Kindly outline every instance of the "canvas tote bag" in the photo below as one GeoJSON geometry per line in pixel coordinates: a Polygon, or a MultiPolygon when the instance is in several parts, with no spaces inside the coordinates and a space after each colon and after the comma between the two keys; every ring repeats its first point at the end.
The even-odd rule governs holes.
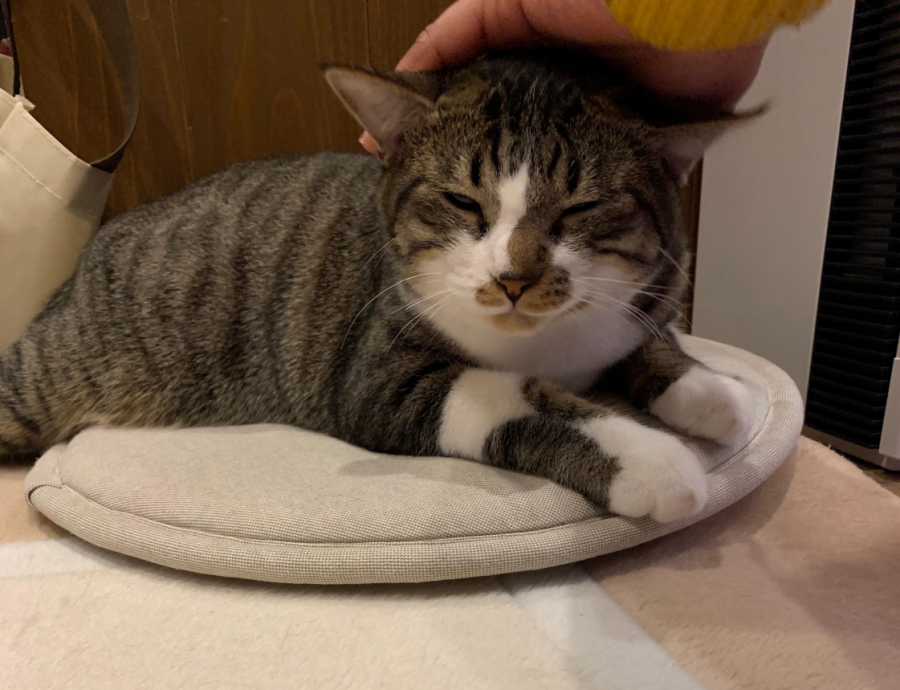
{"type": "MultiPolygon", "coordinates": [[[[70,152],[33,118],[30,111],[35,107],[23,96],[9,0],[0,0],[7,26],[12,56],[0,55],[0,353],[17,339],[53,291],[69,278],[74,271],[80,252],[99,224],[112,181],[113,175],[135,126],[139,103],[139,75],[130,22],[124,0],[88,0],[115,69],[122,93],[124,135],[119,146],[102,160],[87,164],[70,152]]],[[[11,0],[14,5],[28,0],[11,0]]]]}

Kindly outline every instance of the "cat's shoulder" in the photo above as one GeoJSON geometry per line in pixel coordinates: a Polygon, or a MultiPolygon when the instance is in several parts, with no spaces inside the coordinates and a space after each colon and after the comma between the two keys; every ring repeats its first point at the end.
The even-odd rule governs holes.
{"type": "Polygon", "coordinates": [[[272,191],[279,188],[292,188],[300,195],[313,186],[316,180],[326,180],[331,187],[353,183],[358,186],[367,182],[376,185],[382,167],[374,156],[343,152],[324,152],[314,154],[285,154],[238,162],[211,173],[169,194],[144,204],[118,216],[105,224],[105,231],[113,231],[118,227],[132,227],[136,224],[151,223],[157,226],[161,219],[243,204],[263,190],[272,191]]]}
{"type": "Polygon", "coordinates": [[[377,176],[381,171],[381,166],[377,159],[371,155],[345,152],[333,152],[329,151],[311,154],[284,154],[234,163],[191,184],[186,189],[208,185],[216,186],[236,181],[251,182],[264,179],[269,181],[280,178],[305,177],[310,175],[327,174],[339,176],[369,172],[377,176]]]}

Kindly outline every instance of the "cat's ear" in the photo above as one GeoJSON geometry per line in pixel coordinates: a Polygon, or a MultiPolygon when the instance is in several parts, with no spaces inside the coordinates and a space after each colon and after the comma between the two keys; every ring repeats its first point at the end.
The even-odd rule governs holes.
{"type": "Polygon", "coordinates": [[[383,153],[392,150],[396,145],[400,137],[406,130],[420,122],[435,108],[435,103],[423,94],[416,79],[399,73],[384,75],[369,71],[336,66],[325,66],[325,79],[348,110],[373,138],[383,153]]]}
{"type": "Polygon", "coordinates": [[[712,120],[665,126],[657,128],[657,144],[670,172],[681,184],[685,184],[691,172],[709,147],[723,135],[730,131],[754,121],[766,112],[768,106],[764,105],[752,111],[724,116],[712,120]]]}

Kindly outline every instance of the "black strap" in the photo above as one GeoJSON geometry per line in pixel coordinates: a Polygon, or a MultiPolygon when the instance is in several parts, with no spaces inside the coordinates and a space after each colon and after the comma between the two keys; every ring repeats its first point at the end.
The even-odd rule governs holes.
{"type": "MultiPolygon", "coordinates": [[[[123,120],[124,130],[121,142],[109,155],[90,164],[94,167],[107,172],[113,172],[118,165],[135,128],[140,104],[140,77],[131,24],[127,8],[124,0],[88,0],[92,12],[113,64],[120,87],[122,98],[123,120]]],[[[21,88],[20,67],[13,28],[13,23],[9,0],[0,0],[0,6],[6,21],[8,35],[14,63],[13,95],[19,95],[21,88]]]]}
{"type": "Polygon", "coordinates": [[[14,73],[13,80],[13,96],[18,95],[20,91],[20,82],[19,63],[13,31],[12,22],[9,5],[9,0],[0,0],[0,10],[2,10],[3,19],[5,24],[9,45],[12,52],[14,73]]]}

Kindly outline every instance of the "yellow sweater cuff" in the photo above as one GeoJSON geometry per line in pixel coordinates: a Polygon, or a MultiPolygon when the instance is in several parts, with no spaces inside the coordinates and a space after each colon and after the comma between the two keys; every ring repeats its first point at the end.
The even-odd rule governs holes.
{"type": "Polygon", "coordinates": [[[637,37],[660,47],[676,50],[705,50],[731,48],[752,42],[767,35],[782,25],[796,25],[809,17],[824,5],[828,0],[606,0],[608,7],[617,21],[626,27],[637,37]]]}

